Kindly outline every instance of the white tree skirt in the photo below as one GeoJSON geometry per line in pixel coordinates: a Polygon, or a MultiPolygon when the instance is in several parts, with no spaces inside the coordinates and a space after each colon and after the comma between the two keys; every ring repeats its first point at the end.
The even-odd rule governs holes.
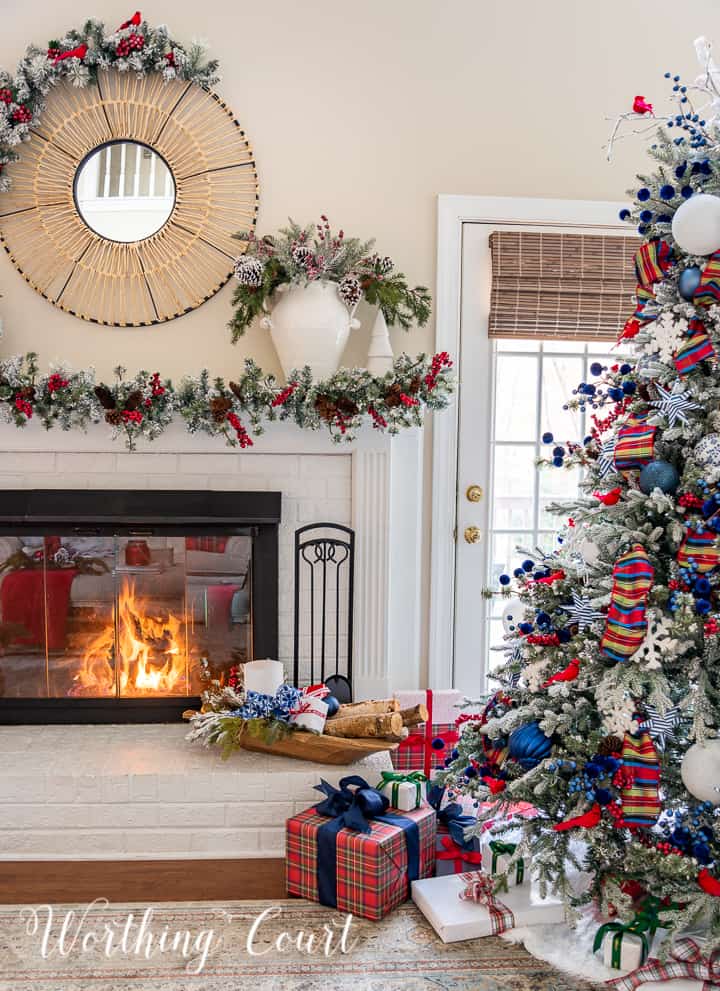
{"type": "MultiPolygon", "coordinates": [[[[594,936],[600,924],[590,911],[586,911],[574,929],[565,924],[541,925],[510,930],[501,937],[510,942],[521,942],[532,955],[551,964],[559,970],[593,982],[600,983],[624,975],[627,971],[612,970],[604,966],[600,956],[593,953],[594,936]]],[[[702,991],[702,982],[692,980],[679,979],[665,982],[648,982],[641,985],[642,991],[702,991]]]]}

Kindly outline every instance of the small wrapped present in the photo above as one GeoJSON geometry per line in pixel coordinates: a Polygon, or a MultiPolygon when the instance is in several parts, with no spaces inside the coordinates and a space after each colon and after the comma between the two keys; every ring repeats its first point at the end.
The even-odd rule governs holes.
{"type": "Polygon", "coordinates": [[[434,784],[428,791],[427,801],[436,810],[437,821],[436,859],[435,872],[436,876],[444,876],[450,874],[456,874],[479,868],[482,862],[479,837],[475,836],[466,839],[466,830],[478,824],[476,817],[465,814],[461,805],[454,802],[445,803],[445,789],[434,784]]]}
{"type": "Polygon", "coordinates": [[[331,693],[325,684],[317,684],[306,687],[293,707],[290,711],[289,722],[297,727],[321,734],[324,728],[328,711],[328,704],[323,700],[331,693]]]}
{"type": "Polygon", "coordinates": [[[426,799],[427,779],[423,772],[417,771],[408,772],[382,771],[381,779],[377,786],[378,790],[388,798],[391,807],[403,811],[409,811],[420,807],[426,799]]]}
{"type": "Polygon", "coordinates": [[[415,727],[410,734],[390,756],[395,770],[422,770],[430,779],[432,771],[443,767],[445,759],[451,752],[459,737],[455,721],[459,715],[464,696],[456,690],[438,690],[427,690],[396,692],[395,696],[403,708],[410,708],[421,703],[428,708],[428,722],[415,727]]]}
{"type": "Polygon", "coordinates": [[[658,924],[657,911],[645,911],[641,909],[629,923],[615,921],[606,923],[599,928],[595,936],[593,950],[596,954],[602,947],[603,962],[607,968],[634,971],[643,965],[648,958],[658,924]]]}
{"type": "Polygon", "coordinates": [[[348,913],[374,920],[381,919],[409,897],[409,883],[430,876],[434,868],[436,823],[435,810],[426,805],[401,815],[388,813],[389,803],[387,797],[371,787],[360,776],[352,775],[340,780],[338,790],[324,780],[318,788],[326,797],[317,805],[287,820],[287,894],[303,897],[348,913]]]}
{"type": "Polygon", "coordinates": [[[504,887],[508,885],[522,885],[527,879],[527,866],[525,858],[516,859],[510,870],[510,865],[517,848],[517,843],[494,839],[489,836],[484,836],[481,843],[482,857],[482,869],[491,876],[503,875],[504,887]]]}
{"type": "Polygon", "coordinates": [[[542,899],[536,884],[512,888],[499,899],[494,893],[493,879],[479,871],[467,873],[420,880],[412,883],[412,899],[440,937],[446,943],[498,934],[512,928],[564,921],[564,906],[560,900],[552,896],[542,899]]]}

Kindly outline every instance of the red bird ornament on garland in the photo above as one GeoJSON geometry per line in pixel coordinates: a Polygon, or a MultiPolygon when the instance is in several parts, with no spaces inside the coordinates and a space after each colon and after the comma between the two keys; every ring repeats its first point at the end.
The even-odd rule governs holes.
{"type": "Polygon", "coordinates": [[[653,105],[645,100],[644,96],[637,95],[634,99],[632,108],[634,113],[641,114],[647,114],[654,115],[653,105]]]}
{"type": "Polygon", "coordinates": [[[596,802],[588,812],[576,817],[553,825],[554,831],[562,832],[576,827],[583,828],[591,828],[595,826],[600,822],[601,816],[601,806],[596,802]]]}
{"type": "Polygon", "coordinates": [[[698,884],[705,893],[715,897],[720,897],[720,881],[716,878],[705,868],[698,873],[698,884]]]}
{"type": "Polygon", "coordinates": [[[543,683],[542,687],[547,688],[551,685],[556,683],[573,681],[578,677],[580,666],[580,662],[578,658],[573,658],[567,666],[562,670],[554,674],[543,683]]]}
{"type": "Polygon", "coordinates": [[[119,26],[118,31],[125,30],[130,27],[137,27],[141,24],[142,20],[142,16],[140,11],[136,11],[131,18],[119,26]]]}
{"type": "Polygon", "coordinates": [[[603,505],[610,506],[615,505],[620,499],[622,494],[622,490],[619,486],[605,493],[595,492],[593,494],[603,505]]]}

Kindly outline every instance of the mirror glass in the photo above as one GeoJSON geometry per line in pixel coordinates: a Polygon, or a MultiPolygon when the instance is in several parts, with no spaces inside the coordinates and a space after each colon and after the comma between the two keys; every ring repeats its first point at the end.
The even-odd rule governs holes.
{"type": "Polygon", "coordinates": [[[127,243],[145,239],[160,230],[169,218],[175,203],[175,183],[171,172],[163,158],[147,145],[130,141],[117,141],[100,146],[85,158],[79,167],[75,177],[74,189],[75,201],[81,217],[94,232],[110,240],[127,243]]]}

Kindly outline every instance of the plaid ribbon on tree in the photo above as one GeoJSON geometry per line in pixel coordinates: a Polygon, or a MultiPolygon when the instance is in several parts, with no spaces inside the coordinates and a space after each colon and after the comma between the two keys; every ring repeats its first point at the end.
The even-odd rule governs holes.
{"type": "Polygon", "coordinates": [[[693,295],[693,302],[699,306],[709,307],[720,302],[720,251],[716,251],[710,256],[706,265],[702,272],[700,282],[693,295]]]}
{"type": "Polygon", "coordinates": [[[693,562],[699,574],[703,574],[720,566],[720,551],[716,544],[717,534],[710,530],[688,530],[681,543],[677,556],[678,565],[683,568],[689,568],[693,562]]]}
{"type": "Polygon", "coordinates": [[[671,246],[665,241],[658,239],[654,239],[642,245],[635,255],[635,262],[636,276],[639,284],[644,287],[648,287],[663,279],[672,264],[673,258],[673,252],[671,246]]]}
{"type": "Polygon", "coordinates": [[[714,951],[709,958],[704,956],[700,945],[693,939],[686,937],[677,941],[671,950],[669,959],[663,963],[655,958],[649,960],[644,965],[624,977],[620,977],[607,982],[611,987],[624,991],[633,991],[646,983],[670,981],[680,977],[701,982],[702,991],[711,991],[720,987],[720,951],[714,951]]]}
{"type": "Polygon", "coordinates": [[[605,630],[600,646],[604,655],[618,662],[626,661],[640,646],[647,631],[646,602],[653,580],[654,570],[642,545],[636,544],[616,561],[613,571],[613,585],[605,630]]]}
{"type": "Polygon", "coordinates": [[[645,323],[653,321],[657,318],[657,313],[652,310],[648,311],[648,305],[655,302],[655,295],[651,290],[639,284],[636,290],[636,307],[632,317],[636,320],[645,323]]]}
{"type": "Polygon", "coordinates": [[[656,427],[648,424],[647,420],[652,411],[648,411],[630,416],[618,432],[614,452],[614,465],[619,472],[640,468],[654,459],[654,442],[656,427]]]}
{"type": "Polygon", "coordinates": [[[673,359],[676,369],[681,376],[685,376],[695,369],[702,361],[715,357],[716,353],[703,324],[700,320],[692,320],[689,324],[690,335],[677,351],[673,359]]]}
{"type": "Polygon", "coordinates": [[[459,893],[459,899],[475,902],[484,906],[488,909],[490,917],[493,935],[498,935],[515,927],[515,918],[509,907],[497,899],[494,895],[494,883],[492,878],[481,871],[462,873],[459,875],[465,886],[459,893]]]}
{"type": "Polygon", "coordinates": [[[633,777],[630,784],[621,788],[622,816],[616,825],[629,827],[650,826],[656,822],[662,808],[658,795],[660,772],[659,760],[655,746],[648,731],[637,734],[625,733],[621,755],[623,767],[631,769],[633,777]]]}

